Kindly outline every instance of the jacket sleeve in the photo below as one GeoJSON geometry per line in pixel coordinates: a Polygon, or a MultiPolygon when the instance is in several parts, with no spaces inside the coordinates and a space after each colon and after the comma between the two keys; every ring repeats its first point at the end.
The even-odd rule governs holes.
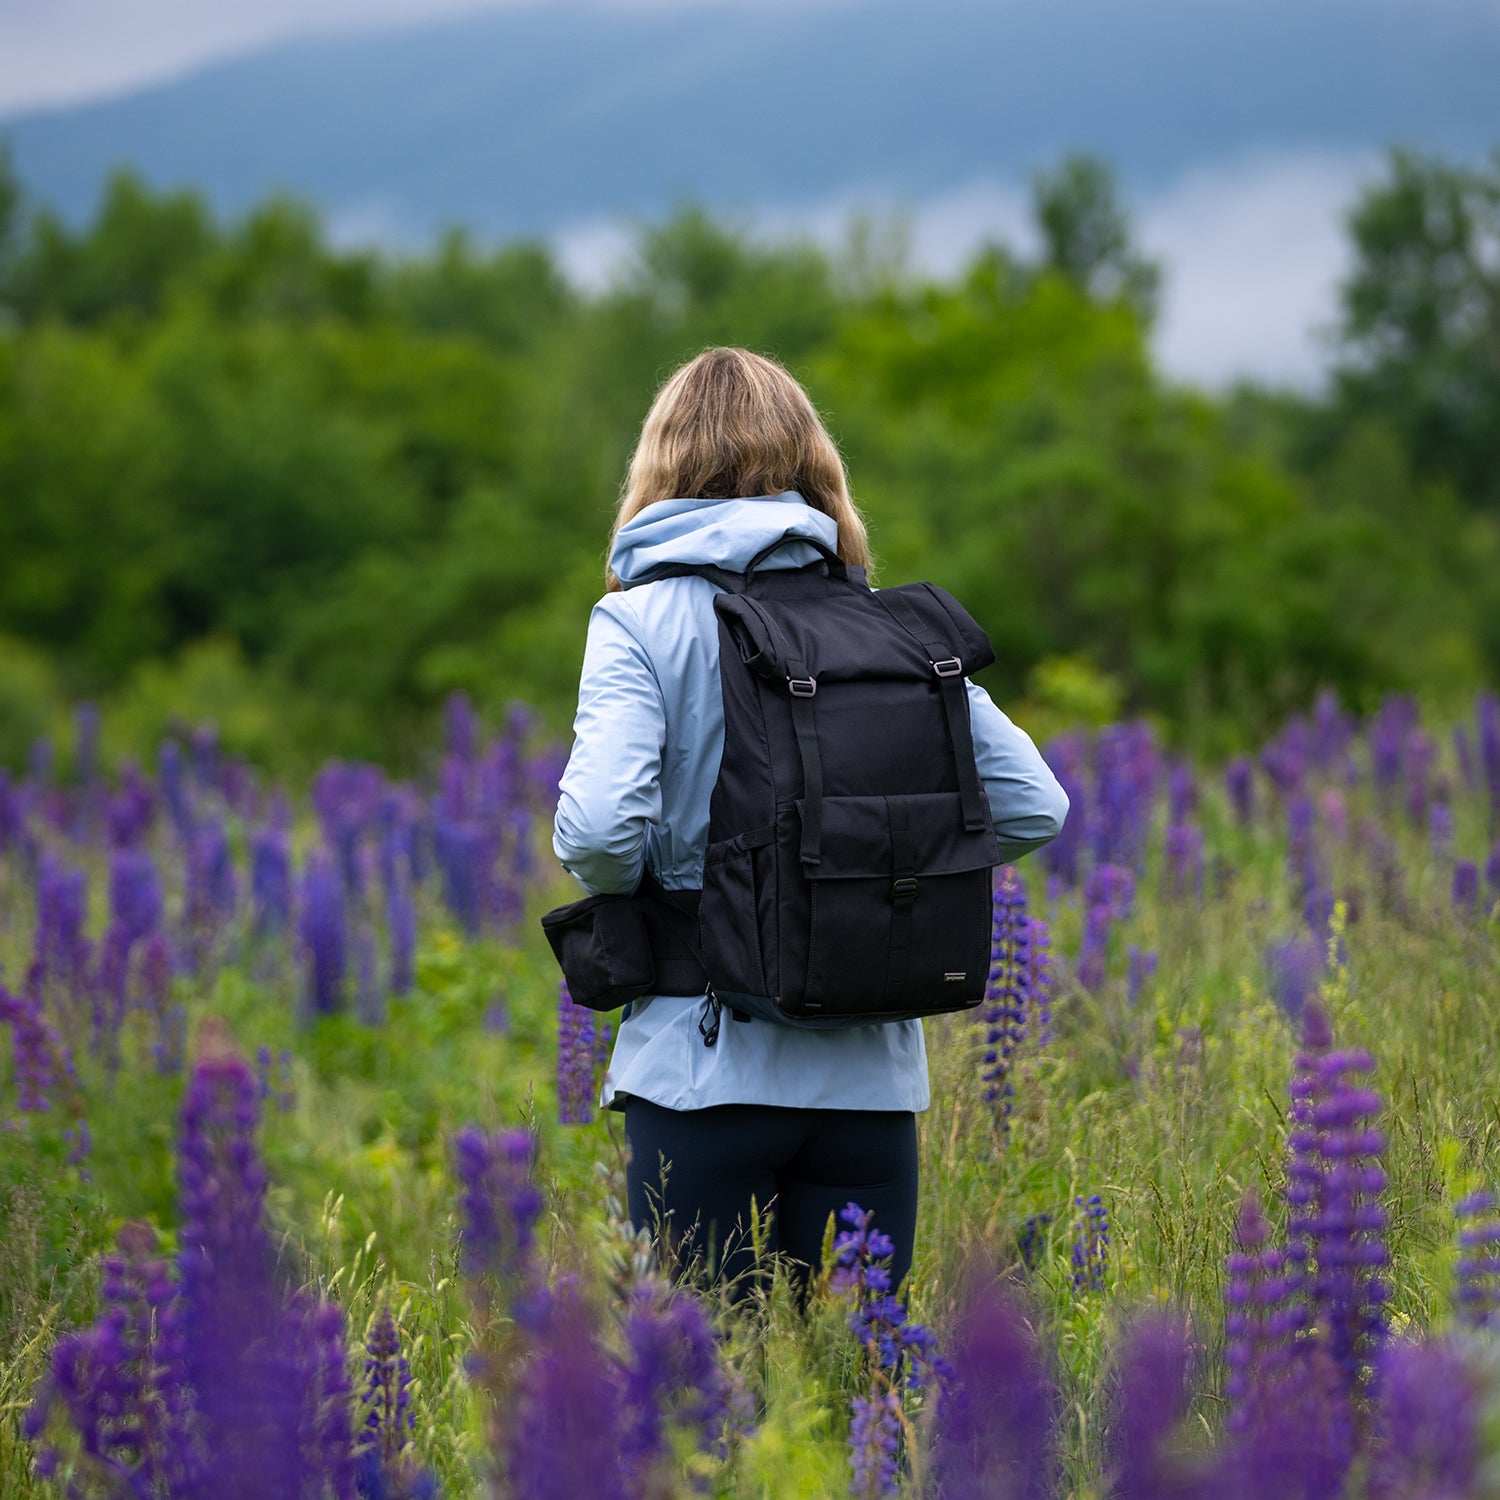
{"type": "Polygon", "coordinates": [[[973,741],[979,773],[987,794],[1003,861],[1011,862],[1047,843],[1060,833],[1070,805],[1066,794],[1028,735],[998,708],[983,689],[969,681],[968,686],[973,741]]]}
{"type": "Polygon", "coordinates": [[[633,894],[644,870],[647,828],[661,818],[660,776],[665,735],[665,704],[652,663],[634,628],[636,620],[623,594],[610,594],[594,607],[589,623],[571,754],[560,784],[552,845],[558,857],[589,893],[633,894]]]}

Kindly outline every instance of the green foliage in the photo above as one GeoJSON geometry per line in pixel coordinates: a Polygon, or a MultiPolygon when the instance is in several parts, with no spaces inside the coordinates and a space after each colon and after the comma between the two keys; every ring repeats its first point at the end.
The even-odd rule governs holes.
{"type": "Polygon", "coordinates": [[[1500,520],[1473,508],[1493,476],[1465,455],[1494,449],[1493,317],[1463,257],[1488,254],[1494,176],[1401,156],[1352,223],[1361,262],[1346,299],[1350,371],[1329,404],[1247,388],[1220,403],[1162,381],[1146,345],[1158,270],[1139,254],[1109,169],[1092,158],[1064,158],[1033,183],[1043,254],[1034,264],[992,245],[951,281],[931,284],[907,270],[900,228],[855,224],[843,250],[766,241],[692,207],[638,231],[633,254],[609,286],[589,295],[570,286],[543,244],[481,247],[456,230],[422,256],[334,250],[308,208],[278,198],[233,223],[217,223],[193,194],[159,193],[122,171],[84,229],[27,208],[7,162],[0,176],[0,632],[46,660],[58,693],[104,700],[107,736],[136,744],[161,716],[161,678],[232,660],[248,702],[289,725],[273,746],[250,724],[244,734],[281,769],[329,751],[410,760],[444,693],[463,686],[487,709],[524,696],[559,730],[569,719],[587,608],[600,591],[610,510],[651,392],[679,361],[718,341],[774,353],[806,381],[846,452],[888,580],[931,575],[963,597],[991,633],[999,658],[987,685],[1009,699],[1027,690],[1038,662],[1074,658],[1118,686],[1123,709],[1154,711],[1206,746],[1240,743],[1329,683],[1353,704],[1395,686],[1447,697],[1500,668],[1500,520]],[[1437,435],[1421,403],[1440,390],[1444,418],[1469,424],[1437,435]]]}
{"type": "Polygon", "coordinates": [[[1349,217],[1356,264],[1342,291],[1343,335],[1349,358],[1342,372],[1342,401],[1349,411],[1388,422],[1421,472],[1445,479],[1472,500],[1500,509],[1500,481],[1493,458],[1500,445],[1500,151],[1498,147],[1483,166],[1458,165],[1403,149],[1390,152],[1386,180],[1368,187],[1349,217]]]}

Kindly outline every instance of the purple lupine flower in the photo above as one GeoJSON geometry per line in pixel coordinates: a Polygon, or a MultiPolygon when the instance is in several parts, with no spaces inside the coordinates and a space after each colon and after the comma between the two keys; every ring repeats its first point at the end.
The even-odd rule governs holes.
{"type": "Polygon", "coordinates": [[[257,938],[265,940],[278,939],[290,930],[292,907],[292,884],[291,861],[288,835],[282,828],[272,824],[256,829],[251,841],[253,932],[257,938]]]}
{"type": "Polygon", "coordinates": [[[1419,728],[1413,728],[1408,733],[1403,758],[1403,773],[1405,785],[1405,801],[1409,822],[1414,829],[1421,829],[1427,822],[1431,793],[1431,776],[1436,757],[1436,745],[1432,738],[1419,728]]]}
{"type": "Polygon", "coordinates": [[[1135,894],[1135,875],[1129,867],[1103,863],[1091,870],[1085,885],[1084,901],[1087,906],[1102,905],[1108,908],[1112,919],[1124,920],[1130,916],[1133,910],[1135,894]]]}
{"type": "Polygon", "coordinates": [[[141,843],[149,832],[156,815],[156,797],[135,760],[126,757],[120,764],[120,792],[108,802],[108,829],[111,846],[117,849],[131,848],[141,843]]]}
{"type": "Polygon", "coordinates": [[[219,935],[233,918],[237,900],[237,885],[231,851],[223,824],[210,816],[199,823],[189,837],[186,871],[185,920],[187,931],[187,955],[190,972],[200,976],[210,960],[219,935]]]}
{"type": "Polygon", "coordinates": [[[364,870],[360,855],[367,832],[372,830],[384,798],[385,787],[383,774],[376,766],[332,761],[323,767],[314,780],[312,799],[326,845],[333,852],[345,890],[351,897],[360,898],[364,892],[364,870]]]}
{"type": "Polygon", "coordinates": [[[284,1336],[299,1356],[296,1372],[302,1395],[300,1434],[303,1492],[337,1500],[355,1500],[354,1434],[352,1420],[352,1390],[345,1347],[343,1311],[335,1301],[305,1299],[299,1295],[291,1298],[283,1319],[284,1336]]]}
{"type": "Polygon", "coordinates": [[[1324,936],[1332,909],[1332,897],[1324,882],[1315,838],[1316,816],[1314,804],[1309,797],[1298,795],[1288,805],[1288,836],[1287,873],[1294,901],[1300,907],[1309,931],[1316,937],[1324,936]]]}
{"type": "Polygon", "coordinates": [[[187,1020],[185,1006],[171,1000],[172,972],[171,952],[165,934],[158,930],[151,935],[142,946],[137,962],[136,973],[137,1002],[154,1024],[156,1034],[151,1048],[159,1072],[165,1074],[179,1072],[185,1064],[187,1020]]]}
{"type": "Polygon", "coordinates": [[[185,841],[191,829],[193,817],[185,776],[181,747],[175,739],[167,738],[161,742],[158,753],[158,782],[162,797],[179,838],[185,841]]]}
{"type": "Polygon", "coordinates": [[[1416,728],[1419,715],[1416,702],[1407,696],[1392,694],[1384,700],[1371,723],[1369,732],[1372,769],[1376,788],[1384,795],[1389,795],[1401,780],[1410,732],[1416,728]]]}
{"type": "Polygon", "coordinates": [[[835,1237],[835,1262],[830,1281],[832,1291],[851,1297],[850,1328],[881,1370],[899,1375],[905,1368],[906,1388],[921,1389],[948,1374],[946,1362],[936,1353],[933,1337],[926,1327],[907,1321],[905,1304],[898,1299],[891,1281],[890,1261],[895,1249],[889,1236],[874,1228],[874,1214],[851,1202],[839,1213],[840,1220],[849,1227],[835,1237]]]}
{"type": "Polygon", "coordinates": [[[700,1302],[686,1290],[667,1295],[648,1282],[633,1290],[622,1326],[626,1352],[622,1384],[623,1427],[621,1445],[627,1471],[642,1483],[671,1451],[666,1439],[671,1429],[691,1434],[699,1450],[710,1451],[728,1416],[730,1385],[718,1358],[718,1341],[700,1302]]]}
{"type": "Polygon", "coordinates": [[[1087,749],[1082,738],[1074,733],[1058,737],[1046,746],[1044,758],[1068,797],[1070,813],[1057,837],[1044,847],[1040,856],[1046,869],[1065,886],[1076,886],[1080,877],[1080,857],[1085,841],[1089,805],[1086,776],[1087,749]]]}
{"type": "Polygon", "coordinates": [[[1482,1190],[1465,1196],[1454,1205],[1455,1216],[1459,1223],[1454,1295],[1458,1320],[1465,1326],[1472,1328],[1491,1327],[1500,1322],[1500,1221],[1494,1195],[1482,1190]]]}
{"type": "MultiPolygon", "coordinates": [[[[117,1251],[105,1257],[100,1322],[61,1339],[51,1351],[48,1373],[41,1382],[25,1422],[26,1436],[39,1440],[59,1406],[76,1433],[83,1451],[120,1492],[147,1496],[191,1494],[199,1473],[188,1424],[190,1408],[184,1384],[177,1300],[168,1262],[156,1255],[156,1233],[144,1224],[132,1221],[119,1230],[117,1251]]],[[[49,1443],[39,1453],[38,1472],[53,1472],[61,1455],[49,1443]]]]}
{"type": "Polygon", "coordinates": [[[1051,1041],[1051,1007],[1053,988],[1050,933],[1048,925],[1043,919],[1031,916],[1028,920],[1028,936],[1029,972],[1027,978],[1030,1011],[1033,1018],[1032,1032],[1035,1046],[1044,1047],[1051,1041]]]}
{"type": "Polygon", "coordinates": [[[1026,1218],[1017,1239],[1017,1250],[1024,1268],[1029,1271],[1035,1270],[1039,1264],[1046,1241],[1046,1232],[1053,1221],[1051,1213],[1041,1213],[1026,1218]]]}
{"type": "Polygon", "coordinates": [[[410,1396],[411,1374],[409,1363],[402,1349],[399,1331],[386,1299],[383,1295],[369,1324],[366,1340],[365,1381],[361,1403],[366,1413],[360,1446],[374,1449],[383,1470],[388,1470],[401,1462],[416,1424],[410,1396]]]}
{"type": "Polygon", "coordinates": [[[1377,1198],[1387,1183],[1380,1161],[1385,1137],[1370,1123],[1382,1104],[1378,1095],[1351,1082],[1351,1076],[1370,1071],[1375,1064],[1367,1052],[1333,1051],[1327,1019],[1316,1002],[1308,1002],[1303,1015],[1303,1042],[1291,1087],[1287,1201],[1289,1208],[1286,1255],[1300,1273],[1320,1339],[1351,1396],[1360,1382],[1364,1367],[1384,1340],[1386,1287],[1377,1273],[1390,1262],[1384,1239],[1386,1215],[1377,1198]]]}
{"type": "Polygon", "coordinates": [[[319,849],[310,854],[303,873],[300,929],[307,974],[306,997],[309,1014],[316,1015],[335,1014],[344,1008],[347,939],[343,885],[333,860],[326,851],[319,849]]]}
{"type": "Polygon", "coordinates": [[[1156,974],[1158,966],[1158,956],[1155,950],[1143,951],[1138,945],[1132,944],[1127,947],[1127,1000],[1133,1006],[1138,1004],[1145,984],[1156,974]]]}
{"type": "Polygon", "coordinates": [[[558,983],[558,1018],[557,1087],[560,1122],[564,1124],[587,1124],[593,1120],[596,1055],[595,1025],[592,1011],[573,1002],[565,980],[558,983]]]}
{"type": "Polygon", "coordinates": [[[482,826],[466,820],[452,820],[440,815],[434,820],[434,843],[436,858],[442,877],[442,887],[446,906],[467,937],[477,936],[487,904],[489,861],[493,852],[489,838],[482,826]]]}
{"type": "Polygon", "coordinates": [[[1178,1318],[1163,1312],[1140,1317],[1129,1330],[1118,1356],[1117,1400],[1109,1421],[1106,1439],[1106,1470],[1110,1500],[1157,1500],[1194,1494],[1183,1460],[1170,1450],[1169,1440],[1188,1414],[1194,1389],[1192,1348],[1186,1327],[1178,1318]]]}
{"type": "Polygon", "coordinates": [[[903,1422],[900,1396],[895,1390],[882,1389],[865,1396],[855,1396],[851,1402],[852,1418],[849,1431],[851,1474],[849,1493],[851,1500],[895,1500],[899,1492],[900,1444],[903,1422]]]}
{"type": "Polygon", "coordinates": [[[1198,786],[1191,764],[1187,761],[1174,759],[1170,766],[1167,779],[1168,799],[1168,824],[1187,823],[1198,810],[1199,800],[1198,786]]]}
{"type": "Polygon", "coordinates": [[[1309,936],[1301,935],[1270,945],[1265,952],[1265,962],[1269,975],[1271,994],[1282,1013],[1294,1023],[1300,1020],[1307,1001],[1316,994],[1324,978],[1326,967],[1326,945],[1309,936]]]}
{"type": "Polygon", "coordinates": [[[8,1024],[11,1030],[18,1109],[23,1113],[37,1113],[49,1110],[57,1093],[73,1083],[74,1072],[70,1053],[41,1007],[39,997],[31,994],[13,994],[0,983],[0,1024],[8,1024]]]}
{"type": "Polygon", "coordinates": [[[1092,851],[1097,865],[1113,864],[1136,870],[1142,866],[1160,763],[1153,729],[1142,721],[1106,726],[1099,735],[1096,751],[1096,798],[1092,813],[1092,851]]]}
{"type": "Polygon", "coordinates": [[[127,948],[148,936],[160,923],[163,907],[162,888],[154,860],[145,849],[120,849],[113,856],[111,862],[110,898],[112,920],[122,931],[127,948]]]}
{"type": "Polygon", "coordinates": [[[1254,789],[1254,760],[1244,754],[1234,757],[1228,764],[1225,771],[1226,790],[1237,821],[1243,826],[1250,823],[1254,815],[1255,806],[1254,789]]]}
{"type": "Polygon", "coordinates": [[[518,1129],[489,1134],[469,1125],[454,1136],[455,1161],[462,1194],[464,1268],[475,1277],[487,1272],[512,1281],[522,1281],[529,1273],[535,1226],[544,1204],[532,1174],[536,1146],[528,1129],[518,1129]]]}
{"type": "Polygon", "coordinates": [[[947,1500],[983,1500],[994,1495],[1012,1500],[1049,1500],[1057,1491],[1058,1466],[1053,1417],[1057,1393],[1040,1340],[1017,1303],[997,1286],[971,1287],[961,1295],[955,1340],[949,1354],[950,1378],[944,1382],[930,1461],[935,1491],[947,1500]]]}
{"type": "Polygon", "coordinates": [[[612,1363],[597,1334],[593,1314],[573,1279],[536,1298],[527,1320],[534,1353],[521,1372],[514,1400],[514,1418],[506,1424],[505,1470],[511,1492],[531,1500],[573,1500],[582,1495],[594,1500],[627,1500],[631,1493],[622,1460],[620,1383],[612,1363]]]}
{"type": "Polygon", "coordinates": [[[274,1249],[262,1218],[267,1179],[255,1149],[256,1089],[253,1073],[222,1031],[200,1032],[204,1050],[195,1064],[182,1110],[178,1154],[182,1226],[179,1234],[185,1368],[193,1395],[203,1453],[213,1466],[215,1496],[238,1500],[270,1494],[299,1494],[304,1465],[301,1442],[308,1403],[308,1359],[290,1324],[283,1290],[276,1277],[274,1249]]]}
{"type": "Polygon", "coordinates": [[[1165,882],[1168,896],[1175,898],[1201,897],[1203,888],[1204,850],[1202,830],[1195,825],[1183,822],[1175,822],[1166,829],[1164,848],[1165,882]]]}
{"type": "Polygon", "coordinates": [[[993,893],[992,948],[983,1020],[986,1027],[983,1066],[984,1098],[1000,1130],[1007,1129],[1014,1093],[1010,1072],[1013,1058],[1025,1038],[1028,1013],[1030,973],[1030,930],[1025,889],[1013,866],[1005,866],[993,893]]]}
{"type": "Polygon", "coordinates": [[[951,1367],[937,1354],[930,1330],[907,1320],[905,1304],[894,1295],[889,1264],[894,1248],[891,1238],[873,1227],[874,1214],[851,1202],[839,1214],[848,1227],[835,1240],[835,1264],[830,1280],[830,1289],[851,1299],[850,1326],[865,1351],[868,1390],[853,1400],[849,1442],[851,1450],[851,1496],[894,1496],[899,1468],[899,1435],[903,1426],[901,1389],[917,1390],[951,1377],[951,1367]]]}
{"type": "Polygon", "coordinates": [[[1478,911],[1480,899],[1480,878],[1477,864],[1472,861],[1460,860],[1455,863],[1452,877],[1451,900],[1455,910],[1468,915],[1478,911]]]}
{"type": "Polygon", "coordinates": [[[1462,1351],[1448,1340],[1430,1338],[1391,1344],[1379,1357],[1376,1381],[1379,1398],[1374,1410],[1374,1428],[1365,1493],[1372,1500],[1407,1500],[1411,1497],[1462,1497],[1482,1493],[1481,1473],[1485,1457],[1482,1396],[1462,1351]]]}
{"type": "Polygon", "coordinates": [[[1281,733],[1262,750],[1259,762],[1279,794],[1283,799],[1302,794],[1306,778],[1309,741],[1305,720],[1293,718],[1284,727],[1281,733]]]}
{"type": "Polygon", "coordinates": [[[1104,1290],[1108,1258],[1109,1232],[1107,1213],[1100,1194],[1095,1193],[1087,1197],[1077,1196],[1074,1201],[1076,1206],[1084,1210],[1071,1253],[1073,1289],[1077,1292],[1104,1290]]]}
{"type": "Polygon", "coordinates": [[[1113,912],[1107,904],[1096,903],[1088,906],[1078,960],[1077,975],[1080,986],[1096,994],[1102,986],[1105,978],[1107,951],[1113,923],[1113,912]]]}
{"type": "Polygon", "coordinates": [[[77,990],[82,988],[85,963],[84,927],[87,911],[87,877],[84,870],[65,867],[49,852],[43,855],[37,871],[37,918],[35,938],[35,958],[45,981],[77,990]]]}
{"type": "Polygon", "coordinates": [[[1430,848],[1435,858],[1440,861],[1445,860],[1451,853],[1454,835],[1454,818],[1450,805],[1444,801],[1433,801],[1428,816],[1428,835],[1430,848]]]}
{"type": "Polygon", "coordinates": [[[1312,715],[1312,734],[1310,752],[1314,764],[1321,770],[1328,770],[1345,754],[1353,732],[1352,722],[1341,706],[1338,696],[1332,689],[1324,688],[1317,694],[1312,715]]]}
{"type": "Polygon", "coordinates": [[[1278,1384],[1285,1375],[1308,1315],[1300,1296],[1301,1270],[1288,1274],[1285,1252],[1269,1243],[1269,1226],[1253,1193],[1242,1202],[1236,1230],[1237,1251],[1228,1257],[1225,1297],[1225,1361],[1229,1372],[1224,1393],[1230,1405],[1228,1427],[1231,1434],[1244,1434],[1263,1421],[1272,1419],[1278,1384]]]}

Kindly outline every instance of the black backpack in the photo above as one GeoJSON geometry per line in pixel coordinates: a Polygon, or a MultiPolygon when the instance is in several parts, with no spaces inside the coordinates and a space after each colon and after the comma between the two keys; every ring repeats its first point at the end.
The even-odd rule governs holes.
{"type": "Polygon", "coordinates": [[[824,560],[797,570],[757,571],[769,554],[800,537],[787,537],[758,554],[742,576],[709,566],[669,564],[639,582],[692,573],[715,583],[725,729],[723,757],[712,796],[702,892],[665,891],[648,875],[634,897],[594,896],[547,914],[542,921],[577,1003],[604,1010],[647,994],[708,996],[700,1029],[708,1046],[717,1039],[720,1010],[806,1028],[838,1028],[971,1009],[983,1001],[990,956],[992,869],[1001,859],[973,750],[965,677],[995,660],[984,632],[947,592],[927,582],[871,591],[862,572],[815,543],[824,560]]]}

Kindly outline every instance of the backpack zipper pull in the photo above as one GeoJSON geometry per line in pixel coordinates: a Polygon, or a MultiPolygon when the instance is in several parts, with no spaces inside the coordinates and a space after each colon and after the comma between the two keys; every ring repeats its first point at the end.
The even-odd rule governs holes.
{"type": "Polygon", "coordinates": [[[704,1012],[700,1018],[698,1028],[703,1038],[705,1048],[715,1046],[719,1035],[722,1005],[711,984],[706,989],[704,1012]]]}

